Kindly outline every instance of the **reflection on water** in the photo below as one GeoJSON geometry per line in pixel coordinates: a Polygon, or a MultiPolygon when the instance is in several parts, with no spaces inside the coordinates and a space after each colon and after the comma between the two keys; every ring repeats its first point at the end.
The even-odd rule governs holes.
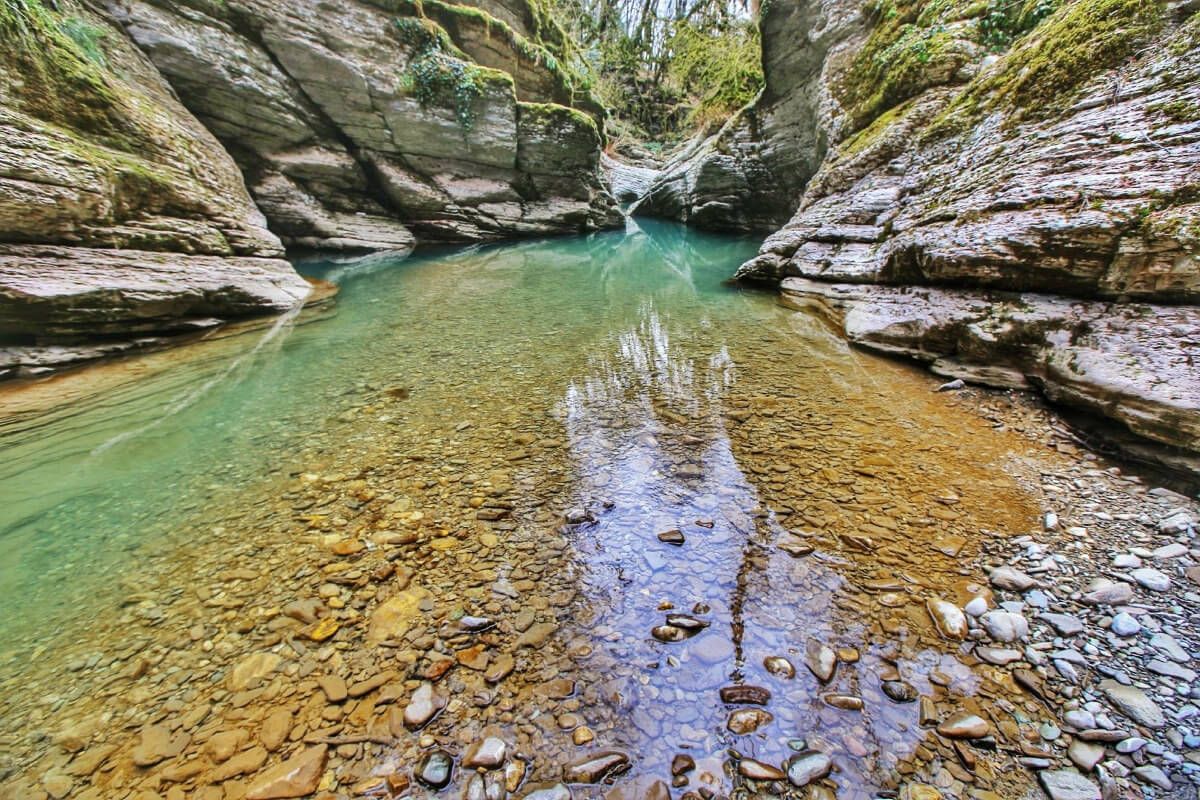
{"type": "MultiPolygon", "coordinates": [[[[1022,531],[1034,511],[1004,470],[1019,443],[945,403],[913,370],[851,351],[818,320],[779,309],[771,296],[722,285],[756,244],[651,223],[624,233],[424,254],[400,263],[381,257],[305,268],[342,286],[335,314],[291,320],[0,394],[0,594],[9,613],[0,620],[0,717],[21,722],[7,762],[68,771],[73,759],[32,733],[88,720],[90,746],[113,745],[108,768],[72,778],[108,797],[135,786],[159,786],[156,770],[136,767],[125,756],[147,719],[164,719],[198,747],[169,757],[191,765],[186,788],[219,782],[198,743],[230,727],[257,731],[271,710],[292,708],[296,746],[319,730],[349,736],[388,726],[384,701],[326,702],[314,678],[328,672],[354,680],[395,671],[401,698],[429,675],[458,699],[419,736],[400,728],[387,748],[347,739],[334,752],[330,780],[342,788],[415,763],[434,743],[456,755],[486,728],[498,730],[529,765],[529,781],[557,780],[563,764],[603,747],[627,753],[633,775],[669,780],[672,757],[686,752],[698,763],[676,786],[730,792],[738,781],[730,752],[776,765],[807,749],[829,754],[837,768],[825,785],[852,799],[934,772],[955,755],[919,725],[919,704],[884,696],[884,681],[928,698],[941,715],[1013,693],[1005,677],[985,673],[932,630],[923,603],[930,596],[962,602],[977,590],[963,566],[987,534],[1022,531]],[[771,692],[753,731],[718,692],[736,684],[771,692]],[[279,657],[275,672],[232,693],[223,691],[234,665],[264,651],[279,657]],[[280,612],[296,603],[316,603],[337,624],[329,641],[310,636],[312,619],[280,612]],[[806,654],[822,645],[837,653],[835,673],[824,683],[806,666],[806,654]],[[677,614],[694,627],[665,642],[650,633],[677,614]],[[486,633],[463,632],[456,621],[463,615],[486,615],[498,624],[486,633]],[[485,669],[512,656],[513,674],[492,681],[485,669]],[[571,692],[544,690],[561,677],[574,682],[571,692]],[[404,611],[381,622],[380,607],[404,611]]],[[[1022,779],[991,774],[980,754],[980,786],[1022,779]]]]}

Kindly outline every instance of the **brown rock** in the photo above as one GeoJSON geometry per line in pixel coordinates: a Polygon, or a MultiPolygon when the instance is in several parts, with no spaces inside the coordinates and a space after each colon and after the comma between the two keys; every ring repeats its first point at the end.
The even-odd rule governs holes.
{"type": "Polygon", "coordinates": [[[304,750],[290,759],[265,771],[253,781],[246,793],[246,800],[277,800],[303,797],[315,791],[324,771],[327,755],[327,748],[324,744],[304,750]]]}

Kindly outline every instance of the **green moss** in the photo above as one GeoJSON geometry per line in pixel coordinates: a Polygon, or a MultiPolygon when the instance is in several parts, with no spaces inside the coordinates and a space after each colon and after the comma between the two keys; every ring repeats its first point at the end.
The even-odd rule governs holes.
{"type": "Polygon", "coordinates": [[[1200,121],[1200,105],[1184,100],[1167,102],[1151,106],[1151,110],[1162,114],[1173,122],[1182,123],[1200,121]]]}
{"type": "Polygon", "coordinates": [[[994,52],[1003,52],[1016,40],[1031,30],[1054,11],[1060,5],[1058,0],[988,0],[980,13],[979,30],[979,39],[986,47],[994,52]]]}
{"type": "Polygon", "coordinates": [[[1100,74],[1119,65],[1146,45],[1163,27],[1165,12],[1162,0],[1073,0],[1056,11],[1010,50],[999,66],[973,82],[942,116],[935,127],[952,130],[971,124],[981,114],[990,110],[1015,108],[1020,116],[1039,117],[1059,112],[1070,104],[1083,86],[1100,74]]]}
{"type": "Polygon", "coordinates": [[[850,118],[852,129],[857,130],[867,125],[878,115],[952,75],[970,59],[969,49],[964,46],[975,31],[967,15],[977,12],[978,3],[959,0],[879,0],[872,11],[875,23],[870,36],[835,86],[839,101],[850,118]]]}
{"type": "Polygon", "coordinates": [[[594,119],[587,114],[577,109],[553,103],[538,103],[522,102],[518,104],[521,117],[526,120],[532,118],[535,122],[549,127],[558,124],[565,126],[578,127],[590,130],[598,139],[600,135],[599,127],[594,119]]]}
{"type": "MultiPolygon", "coordinates": [[[[116,112],[120,100],[105,70],[105,60],[101,46],[104,31],[76,15],[50,9],[39,0],[0,0],[0,74],[0,83],[6,84],[22,110],[35,116],[109,138],[113,142],[133,147],[122,116],[116,112]]],[[[60,4],[62,10],[70,7],[60,4]]]]}
{"type": "Polygon", "coordinates": [[[849,158],[868,149],[879,141],[892,127],[903,119],[913,108],[916,100],[909,100],[887,111],[879,116],[863,129],[842,144],[837,151],[839,158],[849,158]]]}

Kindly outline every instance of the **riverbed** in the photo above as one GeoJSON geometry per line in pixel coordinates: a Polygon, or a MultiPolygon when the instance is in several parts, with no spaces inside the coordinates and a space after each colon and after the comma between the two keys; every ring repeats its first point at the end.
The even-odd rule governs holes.
{"type": "Polygon", "coordinates": [[[12,797],[241,798],[259,791],[273,765],[297,757],[327,796],[430,794],[491,800],[567,784],[578,799],[617,789],[629,798],[787,790],[799,797],[866,798],[905,786],[1019,797],[1037,780],[1015,762],[1046,705],[934,619],[940,603],[996,602],[981,565],[1021,536],[1043,532],[1044,475],[1083,462],[1078,448],[1045,446],[1046,414],[1020,401],[934,391],[940,381],[916,368],[850,349],[822,319],[780,307],[772,294],[725,283],[758,242],[643,221],[620,233],[298,265],[340,287],[335,303],[182,347],[0,391],[0,598],[0,716],[5,721],[0,772],[12,797]],[[967,737],[943,726],[955,719],[976,718],[987,731],[967,737]],[[497,770],[480,759],[503,742],[497,770]]]}

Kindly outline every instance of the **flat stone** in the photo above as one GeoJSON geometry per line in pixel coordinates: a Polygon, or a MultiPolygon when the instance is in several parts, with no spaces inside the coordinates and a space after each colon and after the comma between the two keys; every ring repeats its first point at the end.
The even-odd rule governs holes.
{"type": "Polygon", "coordinates": [[[990,664],[1001,666],[1020,661],[1025,657],[1021,651],[1009,648],[996,648],[984,646],[980,646],[975,649],[975,655],[983,661],[990,664]]]}
{"type": "Polygon", "coordinates": [[[557,630],[557,624],[546,622],[541,622],[533,625],[518,637],[514,645],[517,650],[523,647],[538,648],[557,630]]]}
{"type": "Polygon", "coordinates": [[[1098,786],[1076,770],[1070,768],[1057,770],[1043,770],[1037,774],[1042,787],[1051,800],[1101,800],[1101,794],[1098,786]]]}
{"type": "Polygon", "coordinates": [[[761,687],[750,685],[735,685],[721,688],[720,697],[722,702],[731,705],[767,705],[771,697],[770,691],[761,687]]]}
{"type": "Polygon", "coordinates": [[[1005,565],[995,568],[989,575],[989,581],[993,587],[1016,592],[1022,592],[1037,585],[1036,579],[1010,566],[1005,565]]]}
{"type": "Polygon", "coordinates": [[[348,698],[348,688],[344,679],[338,676],[323,675],[317,678],[318,685],[324,693],[329,701],[333,703],[340,703],[348,698]]]}
{"type": "Polygon", "coordinates": [[[1152,636],[1149,641],[1150,646],[1166,654],[1170,659],[1179,663],[1185,663],[1191,660],[1191,656],[1170,634],[1158,633],[1152,636]]]}
{"type": "Polygon", "coordinates": [[[480,741],[477,741],[467,752],[462,761],[463,766],[469,768],[475,768],[496,769],[504,764],[507,752],[507,743],[499,737],[490,736],[480,741]]]}
{"type": "Polygon", "coordinates": [[[1065,614],[1055,613],[1044,613],[1038,618],[1048,623],[1060,636],[1073,636],[1082,632],[1084,628],[1084,623],[1077,617],[1065,614]]]}
{"type": "Polygon", "coordinates": [[[233,692],[237,692],[252,688],[267,676],[276,670],[283,660],[280,655],[270,652],[259,652],[246,657],[236,664],[227,675],[226,682],[227,688],[233,692]]]}
{"type": "Polygon", "coordinates": [[[1081,598],[1081,602],[1090,605],[1118,605],[1129,602],[1133,597],[1133,589],[1130,584],[1123,582],[1115,582],[1102,578],[1098,578],[1089,584],[1081,598]]]}
{"type": "Polygon", "coordinates": [[[259,733],[259,741],[268,752],[273,752],[279,749],[290,733],[292,728],[292,713],[286,709],[276,709],[269,714],[264,721],[259,733]]]}
{"type": "Polygon", "coordinates": [[[787,763],[786,775],[791,784],[798,787],[804,787],[828,775],[832,769],[832,761],[826,754],[817,752],[806,752],[792,757],[787,763]]]}
{"type": "Polygon", "coordinates": [[[1172,782],[1162,769],[1154,765],[1144,765],[1134,768],[1133,773],[1136,778],[1142,782],[1146,783],[1167,791],[1171,790],[1173,786],[1172,782]]]}
{"type": "Polygon", "coordinates": [[[1171,582],[1168,576],[1160,571],[1155,569],[1147,567],[1135,570],[1130,574],[1138,584],[1149,590],[1159,592],[1166,591],[1170,588],[1171,582]]]}
{"type": "Polygon", "coordinates": [[[327,758],[327,747],[323,744],[303,750],[293,757],[267,770],[252,781],[245,795],[246,800],[274,800],[304,797],[314,792],[324,771],[327,758]]]}
{"type": "Polygon", "coordinates": [[[1068,747],[1067,754],[1069,759],[1082,771],[1089,772],[1104,758],[1105,748],[1102,744],[1085,741],[1079,738],[1074,738],[1068,747]]]}
{"type": "Polygon", "coordinates": [[[966,712],[959,712],[942,722],[937,728],[938,733],[950,739],[978,739],[987,736],[990,730],[989,724],[979,716],[966,712]]]}
{"type": "Polygon", "coordinates": [[[1100,689],[1114,706],[1135,722],[1150,728],[1161,728],[1166,726],[1166,720],[1160,707],[1140,689],[1132,686],[1126,686],[1112,679],[1106,679],[1100,683],[1100,689]]]}
{"type": "Polygon", "coordinates": [[[487,682],[494,684],[499,682],[509,675],[515,667],[515,661],[512,655],[507,653],[501,653],[491,663],[485,673],[484,677],[487,682]]]}
{"type": "Polygon", "coordinates": [[[1176,542],[1161,546],[1152,551],[1152,557],[1160,560],[1178,558],[1188,553],[1188,547],[1182,543],[1176,542]]]}
{"type": "Polygon", "coordinates": [[[1148,662],[1146,666],[1148,670],[1156,674],[1190,683],[1196,681],[1196,672],[1180,665],[1174,662],[1161,659],[1153,659],[1148,662]]]}
{"type": "Polygon", "coordinates": [[[602,751],[585,757],[565,765],[563,769],[563,780],[567,783],[595,784],[612,776],[626,771],[630,765],[629,757],[624,753],[617,751],[602,751]]]}

